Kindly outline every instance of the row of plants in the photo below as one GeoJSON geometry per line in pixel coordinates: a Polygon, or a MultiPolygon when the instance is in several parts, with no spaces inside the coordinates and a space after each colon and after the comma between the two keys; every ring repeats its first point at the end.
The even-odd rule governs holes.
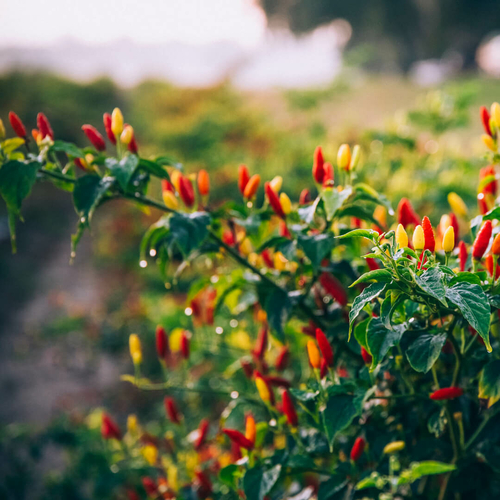
{"type": "MultiPolygon", "coordinates": [[[[480,212],[469,225],[467,206],[455,192],[447,195],[451,210],[433,227],[429,217],[419,218],[408,199],[401,199],[395,212],[386,197],[358,179],[363,176],[360,146],[341,145],[334,163],[325,161],[321,146],[314,151],[312,173],[315,186],[303,190],[298,201],[292,201],[283,188],[287,180],[277,176],[264,183],[264,202],[256,203],[262,180],[242,164],[237,173],[240,200],[212,204],[209,174],[204,170],[190,175],[168,156],[142,157],[131,126],[125,124],[120,109],[104,115],[104,136],[92,124],[81,127],[91,146],[81,148],[55,138],[47,117],[40,113],[31,137],[17,114],[8,115],[16,137],[1,142],[0,192],[9,212],[13,247],[22,203],[38,181],[47,181],[72,194],[79,221],[72,243],[72,257],[97,208],[120,198],[161,215],[145,233],[140,250],[140,268],[155,262],[168,287],[185,272],[197,277],[190,285],[183,317],[169,333],[160,324],[156,330],[155,352],[135,333],[128,339],[134,370],[122,380],[158,396],[150,422],[130,415],[125,428],[106,412],[98,415],[109,469],[120,479],[115,495],[124,498],[320,498],[480,498],[497,496],[500,452],[499,418],[500,362],[498,355],[498,256],[500,252],[496,172],[500,107],[495,103],[490,112],[481,110],[491,166],[481,171],[478,200],[480,212]],[[162,201],[148,196],[148,188],[154,178],[161,180],[162,201]]],[[[87,422],[95,429],[95,415],[87,422]]]]}

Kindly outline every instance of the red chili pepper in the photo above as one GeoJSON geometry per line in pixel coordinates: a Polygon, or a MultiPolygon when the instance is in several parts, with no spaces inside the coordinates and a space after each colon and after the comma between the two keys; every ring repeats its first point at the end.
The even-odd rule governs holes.
{"type": "MultiPolygon", "coordinates": [[[[482,193],[486,194],[490,194],[496,197],[498,188],[498,184],[496,178],[490,182],[482,188],[482,193]]],[[[488,177],[495,177],[496,173],[495,169],[493,165],[489,165],[481,169],[479,176],[480,180],[484,179],[488,177]]]]}
{"type": "Polygon", "coordinates": [[[361,355],[365,364],[367,365],[371,365],[372,361],[372,357],[370,353],[363,347],[361,345],[361,355]]]}
{"type": "Polygon", "coordinates": [[[47,118],[44,114],[40,112],[37,116],[37,126],[40,134],[43,140],[46,136],[49,136],[53,141],[54,137],[54,134],[52,129],[50,123],[47,118]]]}
{"type": "Polygon", "coordinates": [[[405,229],[410,225],[416,226],[420,224],[420,220],[418,216],[415,212],[411,203],[407,198],[402,198],[399,203],[398,208],[398,223],[403,225],[405,229]]]}
{"type": "Polygon", "coordinates": [[[324,162],[324,176],[322,184],[323,184],[323,187],[330,187],[334,185],[334,170],[332,164],[328,162],[324,162]]]}
{"type": "Polygon", "coordinates": [[[274,264],[273,260],[270,255],[269,250],[269,249],[265,248],[261,253],[261,255],[263,259],[266,266],[266,267],[270,268],[274,268],[274,264]]]}
{"type": "Polygon", "coordinates": [[[313,337],[315,336],[316,329],[317,327],[315,323],[311,320],[309,320],[308,325],[301,328],[302,333],[303,333],[306,335],[313,337]]]}
{"type": "Polygon", "coordinates": [[[490,126],[490,116],[489,112],[485,106],[481,106],[480,109],[480,116],[485,132],[490,136],[492,136],[492,134],[490,126]]]}
{"type": "Polygon", "coordinates": [[[190,180],[182,175],[180,175],[179,180],[179,194],[185,205],[189,208],[193,206],[195,201],[194,189],[190,180]]]}
{"type": "Polygon", "coordinates": [[[325,174],[324,167],[324,160],[322,152],[321,146],[318,146],[315,151],[314,154],[313,166],[312,171],[313,177],[316,183],[322,184],[324,179],[325,174]]]}
{"type": "Polygon", "coordinates": [[[285,389],[282,393],[282,404],[283,412],[285,415],[289,424],[295,428],[298,424],[298,418],[296,410],[289,392],[285,389]]]}
{"type": "Polygon", "coordinates": [[[460,231],[457,217],[453,212],[449,214],[450,220],[450,225],[453,227],[454,231],[454,237],[455,245],[456,247],[456,242],[460,241],[459,240],[460,231]]]}
{"type": "Polygon", "coordinates": [[[189,358],[190,350],[190,346],[189,339],[186,333],[186,331],[183,331],[180,338],[180,349],[182,356],[185,360],[189,358]]]}
{"type": "Polygon", "coordinates": [[[362,220],[356,217],[351,217],[352,225],[354,228],[361,228],[362,222],[362,220]]]}
{"type": "Polygon", "coordinates": [[[170,421],[175,424],[180,424],[181,422],[181,417],[176,405],[175,400],[171,397],[166,396],[164,399],[164,404],[166,413],[170,421]]]}
{"type": "Polygon", "coordinates": [[[211,494],[213,489],[212,484],[207,474],[204,471],[198,470],[195,473],[199,486],[197,493],[200,499],[204,499],[208,498],[211,494]]]}
{"type": "Polygon", "coordinates": [[[104,439],[112,439],[121,440],[122,436],[120,429],[116,423],[107,413],[103,413],[102,415],[101,434],[104,439]]]}
{"type": "Polygon", "coordinates": [[[233,441],[231,441],[231,458],[233,463],[236,462],[242,458],[242,455],[240,447],[233,441]]]}
{"type": "Polygon", "coordinates": [[[380,267],[376,260],[373,258],[365,258],[367,265],[371,271],[380,269],[380,267]]]}
{"type": "Polygon", "coordinates": [[[364,451],[365,446],[366,442],[365,441],[362,437],[358,437],[355,441],[350,453],[350,457],[353,462],[357,462],[361,457],[364,451]]]}
{"type": "Polygon", "coordinates": [[[280,220],[279,228],[280,236],[290,239],[291,239],[291,234],[289,231],[285,220],[280,220]]]}
{"type": "Polygon", "coordinates": [[[230,429],[222,429],[222,432],[226,434],[229,438],[229,439],[235,443],[239,446],[248,450],[253,450],[254,444],[240,432],[236,430],[230,429]]]}
{"type": "Polygon", "coordinates": [[[111,115],[108,113],[104,113],[103,118],[103,122],[105,129],[106,134],[108,138],[112,144],[116,145],[116,138],[112,131],[111,127],[112,119],[111,115]]]}
{"type": "Polygon", "coordinates": [[[255,348],[253,352],[257,359],[263,360],[268,344],[268,330],[267,325],[263,325],[259,333],[255,348]]]}
{"type": "Polygon", "coordinates": [[[478,233],[474,242],[472,250],[472,255],[473,259],[477,260],[481,260],[488,247],[492,234],[492,222],[489,220],[487,220],[482,227],[478,233]]]}
{"type": "Polygon", "coordinates": [[[84,164],[80,158],[75,158],[73,161],[76,166],[83,171],[86,171],[86,168],[84,164]]]}
{"type": "Polygon", "coordinates": [[[434,253],[435,249],[435,239],[433,229],[430,221],[428,217],[424,216],[422,220],[422,227],[424,234],[424,250],[428,250],[434,253]]]}
{"type": "Polygon", "coordinates": [[[9,121],[16,135],[21,138],[26,139],[27,137],[26,129],[23,123],[19,117],[18,116],[18,115],[11,111],[10,113],[9,111],[9,121]]]}
{"type": "Polygon", "coordinates": [[[275,375],[269,375],[264,377],[264,379],[268,384],[269,385],[275,387],[282,387],[287,388],[291,387],[291,383],[289,380],[279,376],[275,375]]]}
{"type": "Polygon", "coordinates": [[[489,210],[485,194],[481,192],[477,195],[478,207],[481,214],[481,215],[485,215],[489,210]]]}
{"type": "Polygon", "coordinates": [[[316,328],[316,339],[320,350],[323,357],[326,361],[329,366],[333,366],[334,362],[334,356],[332,348],[326,336],[320,328],[316,328]]]}
{"type": "Polygon", "coordinates": [[[128,500],[141,500],[138,494],[134,490],[128,489],[126,492],[128,500]]]}
{"type": "Polygon", "coordinates": [[[276,192],[274,191],[269,182],[265,182],[265,192],[270,205],[274,212],[280,217],[284,219],[285,218],[285,214],[282,207],[280,200],[276,192]]]}
{"type": "Polygon", "coordinates": [[[462,388],[458,387],[449,387],[445,388],[442,388],[435,391],[430,395],[430,399],[435,400],[448,400],[457,398],[463,395],[464,392],[462,388]]]}
{"type": "Polygon", "coordinates": [[[128,150],[133,154],[137,154],[138,152],[138,147],[135,135],[135,130],[132,135],[132,137],[128,145],[128,150]]]}
{"type": "Polygon", "coordinates": [[[162,325],[158,325],[156,329],[156,346],[158,357],[162,360],[166,360],[169,356],[170,353],[169,340],[165,330],[162,325]]]}
{"type": "Polygon", "coordinates": [[[152,478],[148,477],[144,477],[143,479],[142,477],[142,483],[147,495],[151,497],[152,497],[156,498],[158,494],[158,489],[156,483],[152,478]]]}
{"type": "Polygon", "coordinates": [[[105,151],[106,147],[105,141],[103,137],[96,128],[91,125],[82,125],[82,129],[89,140],[95,148],[99,151],[105,151]]]}
{"type": "Polygon", "coordinates": [[[250,178],[250,176],[247,167],[243,164],[239,166],[238,173],[238,187],[242,195],[244,194],[245,190],[245,188],[250,178]]]}
{"type": "Polygon", "coordinates": [[[311,202],[311,197],[309,189],[306,188],[302,190],[299,197],[299,205],[305,205],[311,202]]]}
{"type": "Polygon", "coordinates": [[[202,169],[203,170],[200,170],[197,177],[198,189],[199,192],[201,196],[205,196],[209,194],[210,188],[210,184],[208,172],[206,170],[202,169]]]}
{"type": "Polygon", "coordinates": [[[467,264],[468,253],[466,245],[463,241],[460,241],[459,246],[459,267],[461,272],[465,271],[466,262],[467,264]]]}
{"type": "Polygon", "coordinates": [[[236,244],[234,233],[229,229],[228,229],[223,232],[222,239],[225,244],[232,247],[236,244]]]}
{"type": "Polygon", "coordinates": [[[321,359],[320,370],[320,377],[321,379],[325,378],[328,372],[328,365],[326,360],[324,358],[321,359]]]}
{"type": "Polygon", "coordinates": [[[163,179],[161,180],[162,192],[168,191],[174,193],[175,191],[175,189],[172,183],[166,179],[163,179]]]}
{"type": "Polygon", "coordinates": [[[326,291],[330,295],[342,306],[346,305],[348,301],[347,293],[341,283],[332,275],[325,272],[321,274],[319,281],[321,285],[326,291]]]}
{"type": "Polygon", "coordinates": [[[209,428],[209,421],[205,419],[203,419],[200,423],[198,430],[198,436],[194,444],[195,450],[199,450],[205,443],[208,434],[209,428]]]}
{"type": "MultiPolygon", "coordinates": [[[[487,270],[491,277],[493,277],[494,271],[493,273],[494,261],[493,256],[494,255],[490,254],[486,257],[485,261],[485,265],[487,270]]],[[[499,278],[500,274],[500,265],[498,264],[497,264],[494,278],[495,280],[499,278]]]]}
{"type": "Polygon", "coordinates": [[[253,366],[251,362],[243,358],[240,361],[241,366],[246,377],[250,379],[251,377],[252,379],[253,371],[253,366]]]}
{"type": "Polygon", "coordinates": [[[280,350],[276,359],[275,363],[275,367],[277,371],[281,371],[285,369],[287,367],[289,360],[289,350],[288,346],[283,346],[280,350]]]}

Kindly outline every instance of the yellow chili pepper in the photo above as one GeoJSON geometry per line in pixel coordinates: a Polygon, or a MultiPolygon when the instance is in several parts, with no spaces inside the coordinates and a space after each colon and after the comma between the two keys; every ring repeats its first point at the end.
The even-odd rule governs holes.
{"type": "Polygon", "coordinates": [[[313,340],[308,340],[307,344],[307,348],[309,360],[311,365],[314,369],[319,369],[321,366],[321,356],[318,348],[316,344],[313,340]]]}
{"type": "Polygon", "coordinates": [[[360,159],[361,151],[361,150],[359,145],[355,145],[353,148],[352,153],[350,164],[350,168],[351,170],[355,168],[358,164],[360,159]]]}
{"type": "Polygon", "coordinates": [[[178,200],[174,193],[171,191],[163,191],[162,195],[164,203],[167,207],[173,210],[177,209],[179,205],[178,200]]]}
{"type": "Polygon", "coordinates": [[[131,334],[129,337],[129,346],[130,354],[134,364],[140,364],[142,361],[142,354],[141,343],[139,338],[137,334],[131,334]]]}
{"type": "Polygon", "coordinates": [[[339,168],[348,171],[350,167],[351,159],[351,153],[350,148],[348,144],[342,144],[339,149],[338,151],[337,158],[337,164],[339,168]]]}
{"type": "Polygon", "coordinates": [[[281,190],[283,179],[281,176],[275,176],[270,182],[270,184],[273,190],[277,193],[281,190]]]}
{"type": "Polygon", "coordinates": [[[128,145],[131,141],[133,137],[134,133],[132,126],[128,125],[126,125],[123,129],[123,130],[120,136],[120,140],[123,144],[128,145]]]}
{"type": "Polygon", "coordinates": [[[409,242],[407,233],[406,232],[402,224],[399,224],[396,231],[396,242],[399,249],[400,249],[408,247],[409,242]]]}
{"type": "Polygon", "coordinates": [[[405,448],[405,442],[403,441],[395,441],[388,444],[384,447],[383,452],[385,454],[392,454],[401,451],[405,448]]]}
{"type": "Polygon", "coordinates": [[[414,231],[412,240],[414,249],[418,251],[420,251],[424,249],[425,245],[425,238],[423,229],[421,225],[417,225],[414,231]]]}
{"type": "Polygon", "coordinates": [[[468,210],[467,206],[462,198],[458,194],[454,192],[450,192],[447,197],[450,206],[452,210],[457,216],[464,217],[468,214],[468,210]]]}
{"type": "Polygon", "coordinates": [[[268,403],[271,399],[271,395],[268,386],[261,376],[257,376],[255,380],[256,385],[259,395],[264,402],[268,403]]]}
{"type": "Polygon", "coordinates": [[[111,129],[115,137],[119,137],[123,130],[123,123],[124,125],[123,115],[120,109],[119,108],[115,108],[112,113],[111,125],[111,129]]]}
{"type": "Polygon", "coordinates": [[[443,241],[442,243],[443,249],[445,253],[449,253],[453,251],[455,244],[455,237],[454,230],[453,226],[449,226],[446,231],[443,237],[443,241]]]}
{"type": "Polygon", "coordinates": [[[483,134],[482,137],[483,142],[486,146],[489,149],[494,152],[498,151],[497,150],[497,147],[496,142],[492,137],[486,134],[483,134]]]}
{"type": "Polygon", "coordinates": [[[286,193],[282,192],[280,195],[279,199],[281,204],[282,209],[285,214],[289,214],[292,210],[292,204],[290,199],[286,193]]]}

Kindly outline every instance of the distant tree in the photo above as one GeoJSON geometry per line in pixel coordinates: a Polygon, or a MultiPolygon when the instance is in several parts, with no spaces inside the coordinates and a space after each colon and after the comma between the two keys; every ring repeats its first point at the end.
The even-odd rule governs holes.
{"type": "Polygon", "coordinates": [[[440,57],[448,50],[454,50],[462,54],[466,66],[474,65],[476,51],[483,38],[492,31],[500,29],[500,6],[497,0],[259,0],[271,24],[281,23],[285,22],[296,34],[305,33],[338,18],[344,18],[351,24],[353,31],[349,46],[358,47],[364,44],[376,51],[376,63],[396,62],[402,69],[407,69],[413,61],[421,59],[440,57]]]}

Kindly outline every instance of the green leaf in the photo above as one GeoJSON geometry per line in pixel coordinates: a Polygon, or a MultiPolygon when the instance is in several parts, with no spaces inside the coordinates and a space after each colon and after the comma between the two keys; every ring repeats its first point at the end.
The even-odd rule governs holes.
{"type": "Polygon", "coordinates": [[[346,394],[340,394],[336,395],[330,395],[327,403],[324,409],[321,411],[322,419],[326,434],[331,450],[333,449],[333,444],[336,434],[348,427],[356,416],[359,415],[359,409],[356,405],[354,396],[346,394]]]}
{"type": "Polygon", "coordinates": [[[7,139],[1,143],[0,144],[1,148],[6,155],[13,152],[14,151],[21,146],[25,144],[25,140],[22,138],[17,137],[13,138],[7,139]]]}
{"type": "Polygon", "coordinates": [[[484,215],[485,216],[477,216],[481,218],[480,224],[482,221],[491,220],[500,220],[500,207],[495,207],[484,215]]]}
{"type": "Polygon", "coordinates": [[[435,362],[439,357],[441,350],[445,343],[447,336],[445,332],[433,335],[431,334],[421,333],[410,345],[406,351],[406,355],[410,364],[415,371],[426,373],[430,370],[435,362]]]}
{"type": "Polygon", "coordinates": [[[90,223],[93,213],[110,187],[114,184],[115,180],[110,177],[101,178],[96,175],[87,175],[77,179],[73,193],[73,199],[76,211],[82,219],[80,222],[87,225],[90,223]]]}
{"type": "Polygon", "coordinates": [[[354,217],[358,218],[362,220],[368,221],[378,226],[382,224],[374,218],[372,211],[361,205],[357,204],[350,204],[342,207],[338,210],[336,214],[337,218],[346,217],[354,217]]]}
{"type": "Polygon", "coordinates": [[[363,290],[363,292],[353,301],[351,309],[349,313],[349,321],[350,325],[349,330],[349,340],[354,321],[365,306],[367,304],[382,293],[386,286],[386,283],[374,283],[363,290]]]}
{"type": "Polygon", "coordinates": [[[318,204],[320,200],[320,196],[319,198],[318,196],[312,204],[305,207],[300,207],[297,211],[299,218],[303,221],[308,224],[310,224],[313,222],[315,213],[317,209],[318,204]]]}
{"type": "Polygon", "coordinates": [[[58,152],[62,152],[66,153],[69,157],[76,158],[84,158],[84,154],[78,147],[71,143],[63,142],[65,141],[56,140],[53,145],[48,149],[51,151],[58,152]]]}
{"type": "Polygon", "coordinates": [[[481,287],[475,284],[471,284],[466,282],[461,282],[446,289],[446,298],[451,302],[458,307],[460,311],[469,324],[476,330],[483,339],[488,352],[492,351],[489,337],[490,315],[491,311],[488,299],[481,287]]]}
{"type": "Polygon", "coordinates": [[[242,476],[241,467],[235,464],[230,464],[220,470],[219,474],[219,478],[221,482],[225,484],[234,489],[236,489],[237,485],[237,479],[242,476]]]}
{"type": "Polygon", "coordinates": [[[383,269],[379,269],[371,271],[364,274],[349,286],[352,287],[360,283],[364,283],[369,281],[382,282],[386,283],[392,281],[393,277],[391,272],[387,270],[383,269]]]}
{"type": "Polygon", "coordinates": [[[454,284],[462,282],[466,282],[478,285],[480,286],[481,284],[481,280],[479,276],[477,274],[469,272],[460,272],[450,280],[448,284],[449,286],[453,286],[454,284]]]}
{"type": "Polygon", "coordinates": [[[129,183],[132,177],[139,165],[139,158],[135,155],[127,155],[118,161],[114,158],[107,158],[105,162],[106,167],[110,170],[112,176],[114,176],[123,190],[126,191],[129,183]]]}
{"type": "Polygon", "coordinates": [[[336,213],[352,193],[352,189],[348,187],[339,192],[337,189],[331,188],[327,188],[322,191],[321,196],[323,200],[326,214],[328,221],[332,220],[336,213]]]}
{"type": "Polygon", "coordinates": [[[376,488],[377,486],[378,485],[385,486],[386,482],[378,473],[374,472],[370,476],[366,477],[358,482],[356,485],[356,490],[360,490],[370,488],[376,488]]]}
{"type": "Polygon", "coordinates": [[[410,468],[405,470],[401,473],[398,481],[398,485],[411,483],[424,476],[447,473],[456,470],[456,466],[453,464],[447,464],[435,461],[424,461],[426,462],[412,463],[410,468]]]}
{"type": "Polygon", "coordinates": [[[415,279],[420,288],[443,304],[446,308],[447,304],[446,299],[446,292],[443,279],[443,275],[438,267],[432,267],[420,275],[416,275],[415,279]]]}
{"type": "Polygon", "coordinates": [[[479,398],[493,398],[493,404],[500,399],[500,359],[489,361],[482,371],[479,382],[479,398]]]}
{"type": "Polygon", "coordinates": [[[37,171],[41,168],[41,164],[35,161],[26,163],[16,160],[11,160],[3,164],[0,169],[0,194],[6,203],[9,216],[9,226],[11,238],[11,244],[13,253],[17,251],[16,244],[16,236],[15,227],[16,217],[20,217],[21,206],[24,199],[29,195],[36,180],[37,171]]]}
{"type": "Polygon", "coordinates": [[[247,500],[263,500],[265,496],[269,493],[279,478],[283,466],[279,464],[271,468],[272,469],[265,470],[261,467],[257,467],[247,470],[243,479],[243,487],[247,500]]]}
{"type": "Polygon", "coordinates": [[[378,239],[379,234],[377,231],[369,229],[356,229],[336,237],[339,239],[343,239],[357,237],[363,237],[368,239],[372,241],[374,241],[378,239]]]}
{"type": "Polygon", "coordinates": [[[191,214],[176,212],[169,219],[169,226],[170,230],[169,237],[170,241],[177,246],[186,258],[193,250],[198,249],[208,236],[208,228],[210,224],[210,216],[205,212],[195,212],[191,214]]]}
{"type": "Polygon", "coordinates": [[[325,481],[321,482],[319,487],[317,500],[340,500],[341,496],[345,493],[341,490],[343,490],[347,484],[347,479],[339,474],[334,474],[325,481]],[[337,495],[342,492],[342,495],[337,495]]]}
{"type": "Polygon", "coordinates": [[[300,389],[292,388],[289,390],[292,396],[299,401],[303,402],[307,402],[315,400],[319,394],[319,391],[314,391],[314,392],[302,390],[300,389]]]}
{"type": "Polygon", "coordinates": [[[393,346],[398,345],[405,328],[405,325],[396,325],[393,330],[387,329],[380,318],[372,318],[367,328],[366,336],[366,340],[369,352],[372,356],[372,364],[370,370],[373,370],[379,363],[393,346]]]}
{"type": "Polygon", "coordinates": [[[363,183],[359,183],[354,186],[354,188],[357,194],[362,196],[362,198],[370,200],[376,203],[385,207],[390,215],[394,215],[394,211],[389,201],[385,195],[379,193],[369,185],[363,183]]]}
{"type": "Polygon", "coordinates": [[[360,345],[366,349],[367,349],[366,335],[368,324],[370,320],[370,318],[366,318],[366,319],[358,323],[354,328],[354,336],[357,341],[360,345]]]}
{"type": "Polygon", "coordinates": [[[307,235],[300,234],[298,237],[298,245],[304,252],[311,262],[314,268],[318,268],[321,262],[332,250],[335,244],[333,236],[331,234],[307,235]]]}
{"type": "Polygon", "coordinates": [[[272,333],[280,342],[284,342],[284,327],[288,320],[292,308],[292,304],[287,294],[279,289],[269,287],[263,284],[258,289],[260,301],[267,315],[267,319],[272,333]]]}
{"type": "Polygon", "coordinates": [[[170,180],[169,174],[165,168],[157,162],[141,158],[139,162],[139,167],[145,170],[151,174],[161,179],[165,179],[170,180]]]}

